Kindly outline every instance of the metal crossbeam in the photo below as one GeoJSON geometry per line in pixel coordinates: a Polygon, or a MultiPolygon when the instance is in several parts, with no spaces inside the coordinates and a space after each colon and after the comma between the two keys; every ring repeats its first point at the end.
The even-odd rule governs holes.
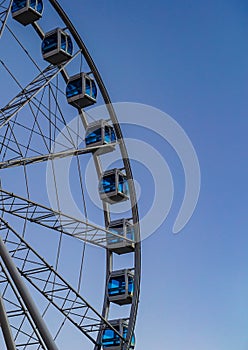
{"type": "Polygon", "coordinates": [[[11,100],[6,106],[0,109],[0,128],[2,127],[22,109],[26,104],[30,103],[35,96],[50,83],[52,79],[53,79],[73,60],[80,52],[79,50],[72,58],[65,63],[59,66],[48,65],[43,71],[39,73],[37,77],[22,90],[18,94],[18,95],[11,100]]]}
{"type": "Polygon", "coordinates": [[[14,194],[10,192],[0,189],[0,210],[24,219],[65,234],[79,239],[91,244],[106,248],[107,248],[109,242],[116,240],[121,240],[130,243],[134,243],[134,241],[105,229],[96,225],[73,217],[64,213],[57,211],[14,194]]]}
{"type": "Polygon", "coordinates": [[[5,221],[1,218],[0,234],[15,264],[22,276],[24,276],[31,284],[37,290],[75,326],[88,338],[95,344],[98,345],[96,339],[97,333],[107,327],[111,329],[124,341],[125,341],[124,337],[86,301],[55,269],[51,266],[5,221]]]}
{"type": "Polygon", "coordinates": [[[109,148],[108,144],[100,146],[83,148],[84,149],[74,149],[60,152],[56,153],[53,153],[31,157],[30,157],[15,159],[7,160],[9,161],[0,162],[0,169],[2,169],[19,166],[27,165],[41,162],[50,160],[59,159],[67,157],[74,156],[91,153],[96,151],[100,148],[109,148]]]}

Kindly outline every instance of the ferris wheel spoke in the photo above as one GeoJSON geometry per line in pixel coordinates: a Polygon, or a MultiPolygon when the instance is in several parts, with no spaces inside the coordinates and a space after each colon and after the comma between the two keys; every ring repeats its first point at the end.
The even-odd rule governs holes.
{"type": "Polygon", "coordinates": [[[0,189],[0,197],[1,205],[0,210],[29,221],[73,237],[91,244],[106,248],[109,242],[116,240],[121,240],[124,242],[135,243],[130,239],[107,230],[99,226],[93,224],[52,209],[32,201],[16,195],[10,192],[0,189]]]}
{"type": "Polygon", "coordinates": [[[0,28],[0,40],[2,36],[2,35],[6,25],[7,21],[8,18],[11,10],[12,2],[12,1],[7,0],[0,2],[0,20],[2,24],[0,28]]]}
{"type": "MultiPolygon", "coordinates": [[[[4,107],[0,109],[0,128],[4,126],[8,122],[27,104],[31,102],[39,92],[43,90],[74,58],[80,53],[80,49],[72,58],[65,63],[59,66],[50,65],[47,67],[30,83],[15,97],[4,107]]],[[[4,63],[1,61],[2,65],[4,63]]]]}
{"type": "Polygon", "coordinates": [[[2,238],[8,250],[10,255],[19,271],[22,276],[26,278],[33,287],[38,291],[58,310],[92,342],[96,345],[99,345],[96,340],[93,334],[98,332],[107,327],[114,331],[124,342],[125,340],[121,334],[104,318],[57,272],[54,268],[50,265],[5,221],[1,218],[1,225],[0,230],[2,238]]]}

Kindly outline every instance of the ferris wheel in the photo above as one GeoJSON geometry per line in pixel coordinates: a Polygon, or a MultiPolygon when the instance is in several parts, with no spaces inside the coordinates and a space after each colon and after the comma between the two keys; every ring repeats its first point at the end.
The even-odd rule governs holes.
{"type": "Polygon", "coordinates": [[[1,49],[0,64],[1,86],[0,127],[0,164],[1,172],[0,195],[1,202],[0,235],[0,345],[8,350],[35,349],[53,350],[67,348],[69,343],[75,348],[74,336],[78,335],[80,347],[107,350],[126,350],[135,348],[135,326],[139,299],[141,266],[141,248],[138,209],[130,162],[116,114],[100,74],[82,39],[59,3],[55,0],[1,0],[0,5],[0,41],[1,49]],[[72,181],[72,194],[80,210],[80,215],[74,215],[69,204],[61,194],[61,162],[70,158],[69,176],[72,181]],[[89,159],[93,159],[94,169],[98,179],[92,184],[98,192],[101,209],[95,207],[90,201],[84,176],[89,159]],[[104,169],[102,160],[107,158],[111,152],[119,152],[119,165],[104,169]],[[55,201],[48,201],[46,191],[47,176],[53,190],[55,201]],[[104,117],[91,112],[93,106],[104,105],[104,117]],[[125,212],[112,210],[125,202],[125,212]],[[76,122],[71,123],[76,113],[76,122]]]}

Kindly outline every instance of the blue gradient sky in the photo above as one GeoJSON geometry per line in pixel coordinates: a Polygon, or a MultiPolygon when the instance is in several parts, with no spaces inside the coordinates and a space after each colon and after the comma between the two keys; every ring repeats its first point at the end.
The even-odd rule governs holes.
{"type": "MultiPolygon", "coordinates": [[[[143,243],[143,256],[142,289],[137,330],[137,350],[145,349],[196,350],[248,350],[248,328],[247,199],[247,126],[248,48],[247,44],[248,28],[247,1],[202,0],[122,1],[67,2],[61,1],[87,45],[102,75],[113,101],[128,101],[149,104],[170,114],[186,131],[194,144],[201,165],[202,183],[200,199],[195,213],[189,223],[179,235],[172,235],[172,229],[183,195],[183,178],[176,155],[168,151],[168,160],[175,179],[176,195],[172,210],[167,220],[159,230],[143,243]]],[[[154,147],[159,145],[154,140],[154,147]]]]}

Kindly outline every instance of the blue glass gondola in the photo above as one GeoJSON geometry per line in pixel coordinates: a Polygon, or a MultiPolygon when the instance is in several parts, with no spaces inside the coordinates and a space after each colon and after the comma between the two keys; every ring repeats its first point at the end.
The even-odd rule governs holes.
{"type": "Polygon", "coordinates": [[[94,151],[97,155],[104,154],[112,151],[115,150],[116,141],[116,137],[115,132],[113,126],[109,125],[105,120],[101,119],[101,120],[91,123],[90,123],[86,129],[86,134],[85,138],[86,148],[93,147],[100,147],[95,151],[94,151]],[[102,148],[99,146],[105,146],[103,145],[107,146],[102,148]]]}
{"type": "Polygon", "coordinates": [[[113,235],[107,234],[107,247],[110,251],[115,253],[119,255],[126,254],[134,251],[135,247],[135,238],[134,227],[132,223],[128,220],[126,219],[121,219],[119,220],[111,221],[108,227],[108,231],[112,232],[120,236],[122,236],[120,237],[114,237],[113,235]],[[121,239],[123,238],[121,237],[126,238],[130,240],[134,242],[127,241],[126,239],[121,239]]]}
{"type": "Polygon", "coordinates": [[[99,187],[100,197],[102,200],[112,204],[124,201],[129,199],[129,196],[128,183],[126,175],[120,170],[116,168],[115,168],[104,173],[100,181],[99,187]]]}
{"type": "Polygon", "coordinates": [[[13,0],[13,2],[11,8],[12,17],[16,20],[22,24],[26,26],[27,25],[33,23],[38,20],[42,17],[43,9],[43,1],[41,0],[13,0]]]}
{"type": "Polygon", "coordinates": [[[95,81],[90,76],[85,73],[80,73],[70,78],[66,88],[66,95],[68,103],[78,108],[82,108],[90,106],[96,103],[97,93],[97,89],[95,81]]]}
{"type": "MultiPolygon", "coordinates": [[[[113,330],[111,328],[107,328],[103,331],[102,340],[102,344],[103,350],[119,350],[123,349],[123,342],[119,335],[113,330]]],[[[114,320],[109,322],[116,330],[118,332],[122,335],[124,339],[127,337],[128,325],[127,321],[121,319],[119,320],[114,320]]],[[[131,339],[131,343],[129,349],[134,349],[135,345],[135,336],[133,335],[131,339]]]]}
{"type": "Polygon", "coordinates": [[[70,35],[68,34],[60,28],[57,28],[45,34],[45,37],[42,42],[42,53],[44,60],[45,60],[55,65],[58,65],[64,62],[65,62],[71,58],[73,53],[73,44],[70,35]]]}
{"type": "Polygon", "coordinates": [[[134,276],[131,270],[121,270],[112,272],[109,278],[108,285],[108,297],[109,301],[119,305],[122,305],[131,304],[134,292],[134,276]]]}

